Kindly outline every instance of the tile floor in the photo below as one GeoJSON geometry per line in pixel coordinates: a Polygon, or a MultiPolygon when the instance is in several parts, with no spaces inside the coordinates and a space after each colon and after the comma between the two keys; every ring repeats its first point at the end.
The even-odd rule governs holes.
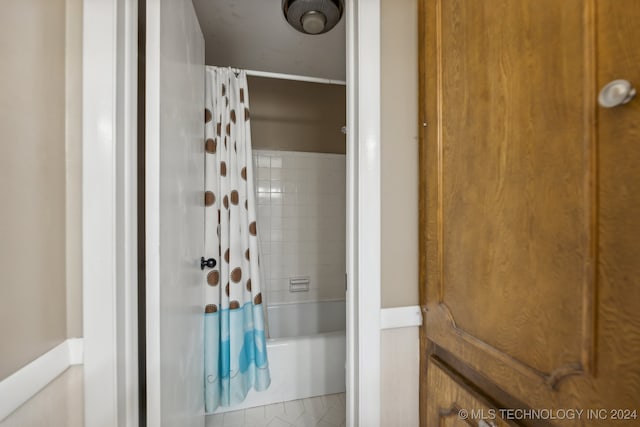
{"type": "Polygon", "coordinates": [[[346,411],[345,400],[345,393],[341,393],[285,402],[242,410],[207,416],[206,421],[206,427],[330,427],[338,427],[345,426],[346,411]]]}

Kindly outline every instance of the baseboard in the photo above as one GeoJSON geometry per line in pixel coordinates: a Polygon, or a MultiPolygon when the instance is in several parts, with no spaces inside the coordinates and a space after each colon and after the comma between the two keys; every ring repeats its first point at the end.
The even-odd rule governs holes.
{"type": "Polygon", "coordinates": [[[82,364],[83,354],[83,338],[68,339],[0,382],[0,422],[19,407],[30,399],[72,365],[82,364]]]}
{"type": "Polygon", "coordinates": [[[416,305],[417,306],[408,306],[392,308],[381,309],[380,322],[380,330],[389,329],[420,326],[422,323],[422,316],[420,307],[416,305]]]}

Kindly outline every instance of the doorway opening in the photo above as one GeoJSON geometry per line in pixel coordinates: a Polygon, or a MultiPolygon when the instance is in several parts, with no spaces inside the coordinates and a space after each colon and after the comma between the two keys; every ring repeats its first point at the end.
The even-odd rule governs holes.
{"type": "MultiPolygon", "coordinates": [[[[85,4],[85,51],[97,55],[85,55],[84,94],[86,100],[105,99],[105,107],[99,111],[86,102],[84,118],[84,157],[104,173],[97,175],[87,167],[83,173],[84,195],[101,194],[105,188],[114,189],[115,197],[100,199],[101,212],[91,208],[97,197],[86,197],[83,207],[85,224],[111,226],[114,246],[128,245],[136,227],[126,227],[138,217],[135,199],[130,199],[137,186],[134,143],[136,126],[145,125],[144,177],[144,271],[137,273],[144,277],[145,321],[145,347],[138,347],[136,317],[141,314],[134,305],[138,295],[130,295],[136,276],[135,264],[121,264],[104,239],[90,240],[91,233],[86,234],[83,265],[86,271],[93,271],[98,264],[106,273],[100,287],[84,282],[85,346],[85,383],[86,423],[133,416],[138,411],[146,412],[146,424],[161,425],[174,416],[187,414],[195,420],[202,416],[196,392],[189,384],[197,386],[202,382],[186,380],[185,365],[199,369],[200,364],[180,363],[180,357],[198,355],[197,349],[184,353],[185,346],[170,337],[184,336],[184,330],[198,336],[199,320],[190,328],[185,317],[171,318],[176,309],[191,312],[192,305],[184,301],[187,291],[164,285],[182,281],[165,281],[167,273],[179,271],[187,257],[163,257],[171,246],[159,234],[172,228],[160,218],[177,206],[161,203],[164,196],[180,186],[162,169],[165,159],[180,159],[160,152],[166,148],[178,148],[165,141],[179,141],[158,103],[168,99],[164,90],[186,95],[190,90],[177,90],[174,80],[168,83],[165,66],[175,64],[164,60],[195,52],[170,43],[183,35],[179,21],[185,17],[175,7],[188,7],[192,2],[144,1],[144,32],[144,123],[138,123],[131,115],[137,103],[135,94],[137,43],[136,11],[129,8],[113,9],[107,15],[97,4],[85,4]],[[141,375],[132,374],[141,349],[147,352],[141,375]],[[132,384],[134,377],[145,383],[146,396],[143,400],[132,384]],[[112,384],[114,376],[118,380],[105,395],[104,384],[112,384]],[[165,48],[174,49],[175,57],[163,55],[165,48]],[[108,125],[113,133],[95,133],[108,125]],[[89,143],[96,139],[105,142],[100,145],[89,143]],[[127,173],[123,181],[120,174],[124,167],[127,173]],[[169,390],[180,391],[167,398],[169,390]],[[146,409],[138,406],[138,400],[146,404],[146,409]],[[123,219],[125,227],[118,226],[123,219]]],[[[379,5],[377,1],[362,3],[352,0],[346,2],[345,26],[347,31],[346,78],[347,103],[346,194],[346,269],[348,273],[346,299],[346,425],[375,425],[379,415],[379,375],[359,375],[359,372],[377,372],[379,368],[379,259],[379,42],[379,5]],[[369,292],[358,293],[359,281],[366,281],[369,292]]],[[[188,110],[174,107],[172,111],[182,114],[188,110]]],[[[187,233],[177,233],[178,241],[187,233]]]]}
{"type": "MultiPolygon", "coordinates": [[[[346,254],[346,102],[346,27],[344,18],[330,31],[318,36],[304,34],[286,23],[283,11],[268,2],[212,2],[195,0],[194,6],[205,39],[205,64],[210,67],[246,70],[248,91],[242,95],[250,114],[253,185],[255,189],[257,233],[259,242],[261,301],[266,309],[267,352],[272,383],[265,391],[250,390],[243,400],[230,405],[217,407],[206,400],[207,423],[215,424],[224,420],[245,418],[249,423],[268,423],[277,420],[283,423],[313,425],[323,421],[340,426],[346,419],[346,315],[345,292],[346,254]],[[321,58],[313,52],[323,52],[321,58]]],[[[217,307],[219,299],[214,295],[205,302],[217,307]]],[[[230,89],[228,85],[219,94],[227,101],[230,89]]],[[[220,153],[205,152],[206,163],[220,153]]],[[[222,122],[222,134],[217,146],[223,143],[225,126],[222,122]]],[[[217,170],[206,167],[206,174],[217,170]]],[[[214,111],[213,124],[218,120],[214,111]]],[[[229,140],[235,137],[227,131],[229,140]]],[[[254,289],[257,281],[252,277],[254,289]]]]}

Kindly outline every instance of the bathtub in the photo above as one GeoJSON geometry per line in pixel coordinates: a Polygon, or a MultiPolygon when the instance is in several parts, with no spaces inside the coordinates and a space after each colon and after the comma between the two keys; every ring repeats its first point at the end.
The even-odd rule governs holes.
{"type": "Polygon", "coordinates": [[[246,398],[241,404],[228,407],[220,407],[213,413],[220,413],[327,394],[340,393],[345,391],[345,367],[346,353],[345,330],[345,300],[332,301],[274,304],[267,307],[270,338],[267,341],[267,351],[271,376],[271,385],[266,391],[260,392],[250,390],[246,398]]]}

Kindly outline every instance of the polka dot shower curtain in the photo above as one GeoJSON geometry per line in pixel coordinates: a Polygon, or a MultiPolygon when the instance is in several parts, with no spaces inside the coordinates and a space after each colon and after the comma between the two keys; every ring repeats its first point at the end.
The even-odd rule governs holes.
{"type": "Polygon", "coordinates": [[[249,389],[264,390],[270,385],[270,378],[266,350],[264,311],[260,279],[255,199],[252,160],[249,103],[246,73],[225,68],[206,67],[205,140],[205,175],[205,258],[216,258],[216,267],[205,274],[205,402],[207,412],[212,412],[218,407],[236,404],[244,400],[249,389]]]}

